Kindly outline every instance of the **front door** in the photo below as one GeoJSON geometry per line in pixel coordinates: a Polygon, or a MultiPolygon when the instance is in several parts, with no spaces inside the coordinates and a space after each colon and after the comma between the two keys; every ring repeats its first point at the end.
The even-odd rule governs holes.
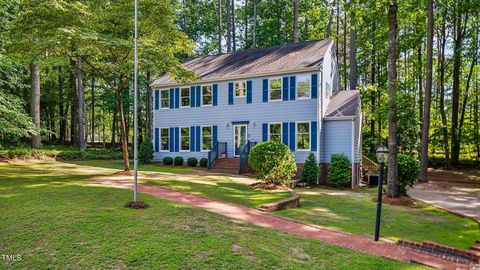
{"type": "Polygon", "coordinates": [[[246,144],[247,140],[247,125],[245,124],[235,124],[237,125],[233,125],[234,131],[234,156],[239,156],[242,148],[246,144]]]}

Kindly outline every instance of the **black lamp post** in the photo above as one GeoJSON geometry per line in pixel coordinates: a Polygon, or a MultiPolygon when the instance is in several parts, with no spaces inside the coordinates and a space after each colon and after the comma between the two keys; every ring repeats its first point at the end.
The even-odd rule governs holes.
{"type": "Polygon", "coordinates": [[[374,240],[377,241],[379,240],[380,222],[381,217],[382,195],[382,191],[384,172],[384,165],[388,158],[388,149],[383,146],[379,146],[376,151],[376,155],[377,159],[380,164],[380,175],[378,181],[377,207],[376,213],[376,217],[375,236],[374,240]]]}

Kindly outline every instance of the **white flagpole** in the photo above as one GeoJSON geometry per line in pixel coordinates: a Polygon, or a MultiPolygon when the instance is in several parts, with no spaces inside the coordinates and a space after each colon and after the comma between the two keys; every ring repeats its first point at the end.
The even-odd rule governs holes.
{"type": "Polygon", "coordinates": [[[138,165],[138,145],[137,141],[138,131],[137,133],[138,125],[137,106],[138,84],[138,55],[137,49],[138,29],[138,0],[134,0],[135,10],[134,29],[135,27],[134,33],[135,31],[134,38],[134,202],[137,203],[137,187],[138,165]]]}

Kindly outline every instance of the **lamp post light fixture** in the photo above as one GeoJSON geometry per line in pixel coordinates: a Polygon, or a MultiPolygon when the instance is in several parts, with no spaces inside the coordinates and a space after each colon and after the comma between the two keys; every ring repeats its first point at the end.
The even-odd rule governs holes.
{"type": "Polygon", "coordinates": [[[380,164],[380,175],[378,181],[377,207],[376,213],[376,217],[375,236],[374,240],[377,241],[379,240],[380,222],[381,217],[382,197],[383,182],[384,172],[384,165],[388,158],[388,150],[387,148],[383,146],[379,146],[376,151],[376,154],[377,160],[380,164]]]}

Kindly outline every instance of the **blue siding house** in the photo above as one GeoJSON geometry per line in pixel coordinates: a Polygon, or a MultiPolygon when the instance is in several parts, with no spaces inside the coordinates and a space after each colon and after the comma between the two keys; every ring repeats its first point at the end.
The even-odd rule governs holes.
{"type": "MultiPolygon", "coordinates": [[[[323,166],[323,172],[327,171],[331,153],[344,153],[349,156],[352,164],[352,188],[357,185],[360,177],[361,151],[361,113],[359,92],[354,90],[350,91],[340,91],[338,66],[335,57],[335,47],[332,39],[255,49],[202,57],[186,60],[183,67],[198,74],[199,80],[188,84],[179,83],[167,75],[160,77],[151,84],[154,90],[154,144],[155,160],[160,161],[166,156],[194,157],[198,158],[209,157],[215,170],[215,163],[221,164],[221,160],[241,163],[246,151],[257,142],[276,140],[288,145],[300,168],[311,151],[316,156],[317,162],[323,166]]],[[[322,172],[324,181],[327,174],[322,172]]]]}

